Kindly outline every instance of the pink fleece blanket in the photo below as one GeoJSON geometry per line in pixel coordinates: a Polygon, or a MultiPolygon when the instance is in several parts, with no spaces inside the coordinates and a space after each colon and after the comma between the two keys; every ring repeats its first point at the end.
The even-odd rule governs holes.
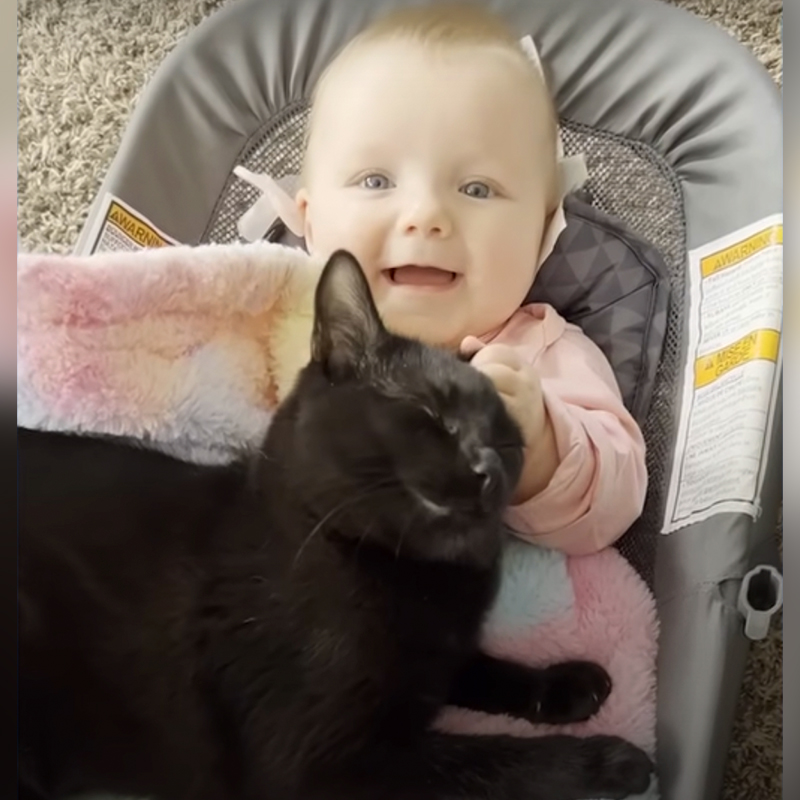
{"type": "MultiPolygon", "coordinates": [[[[191,461],[222,462],[263,435],[276,408],[309,355],[313,291],[322,265],[301,251],[275,244],[176,247],[79,257],[26,254],[18,255],[18,422],[23,427],[130,435],[191,461]]],[[[566,726],[534,726],[526,722],[447,708],[440,722],[442,727],[477,732],[502,731],[525,736],[561,730],[579,734],[603,732],[621,735],[653,754],[655,745],[655,667],[657,628],[654,599],[641,579],[624,558],[611,548],[594,556],[572,558],[510,538],[505,552],[502,590],[484,631],[484,648],[534,666],[575,658],[592,660],[606,667],[615,685],[601,711],[588,722],[566,726]]],[[[646,797],[658,796],[654,785],[646,797]]]]}

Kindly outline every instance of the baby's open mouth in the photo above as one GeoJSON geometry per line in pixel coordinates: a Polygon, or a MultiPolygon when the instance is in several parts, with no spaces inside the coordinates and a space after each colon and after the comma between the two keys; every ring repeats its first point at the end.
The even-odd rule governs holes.
{"type": "Polygon", "coordinates": [[[406,265],[385,270],[391,282],[399,285],[422,286],[446,286],[454,282],[457,277],[457,273],[432,266],[406,265]]]}

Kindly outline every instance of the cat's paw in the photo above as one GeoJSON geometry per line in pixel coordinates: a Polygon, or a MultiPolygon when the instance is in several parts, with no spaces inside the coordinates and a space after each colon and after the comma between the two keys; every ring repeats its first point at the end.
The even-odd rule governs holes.
{"type": "Polygon", "coordinates": [[[564,724],[584,721],[595,715],[610,694],[612,687],[612,681],[606,670],[595,663],[584,661],[571,661],[552,665],[544,670],[542,692],[531,715],[531,721],[548,724],[564,724]]]}
{"type": "Polygon", "coordinates": [[[600,797],[617,800],[645,792],[650,785],[654,772],[654,764],[648,755],[638,747],[618,737],[608,736],[594,736],[586,739],[585,785],[593,797],[600,797]]]}

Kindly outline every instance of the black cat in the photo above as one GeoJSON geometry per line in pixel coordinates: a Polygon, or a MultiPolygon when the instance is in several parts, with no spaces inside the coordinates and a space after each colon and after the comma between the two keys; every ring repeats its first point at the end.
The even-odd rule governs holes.
{"type": "Polygon", "coordinates": [[[452,355],[391,334],[381,324],[359,265],[342,251],[327,263],[317,290],[311,360],[277,413],[260,450],[225,468],[192,465],[122,441],[19,430],[20,628],[20,797],[53,799],[95,791],[165,800],[567,800],[596,797],[620,798],[647,788],[652,766],[645,752],[618,738],[471,736],[435,732],[430,725],[447,702],[551,723],[582,719],[596,712],[611,687],[603,669],[580,661],[535,671],[478,654],[478,632],[496,592],[502,536],[501,515],[521,467],[521,438],[488,379],[452,355]]]}

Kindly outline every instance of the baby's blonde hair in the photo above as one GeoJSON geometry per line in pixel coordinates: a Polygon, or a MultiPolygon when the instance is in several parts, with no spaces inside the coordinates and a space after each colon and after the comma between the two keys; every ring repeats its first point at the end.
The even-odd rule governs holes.
{"type": "MultiPolygon", "coordinates": [[[[315,108],[328,83],[341,65],[366,47],[386,42],[403,41],[413,42],[433,51],[445,51],[460,48],[491,50],[509,55],[510,62],[517,65],[547,114],[546,125],[551,134],[548,144],[551,150],[553,168],[551,172],[550,211],[560,200],[556,163],[557,113],[544,78],[530,60],[519,43],[519,38],[497,14],[483,7],[468,2],[450,3],[435,2],[429,5],[403,7],[380,17],[352,38],[323,71],[313,91],[304,147],[306,153],[314,128],[315,108]]],[[[303,182],[306,176],[306,159],[304,155],[303,182]]]]}

